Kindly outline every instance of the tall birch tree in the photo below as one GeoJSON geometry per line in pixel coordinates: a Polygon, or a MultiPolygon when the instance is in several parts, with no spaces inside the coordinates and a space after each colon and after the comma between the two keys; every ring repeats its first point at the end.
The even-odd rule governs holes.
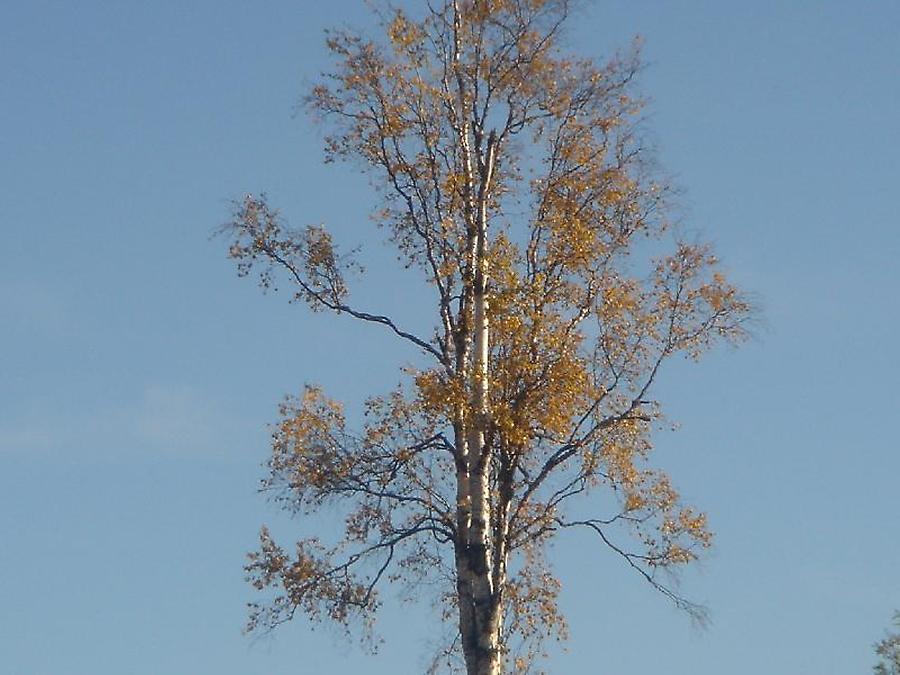
{"type": "Polygon", "coordinates": [[[546,637],[565,637],[566,624],[557,602],[560,585],[545,555],[548,542],[565,529],[582,530],[681,609],[700,611],[666,583],[666,574],[694,561],[712,540],[704,514],[682,503],[667,475],[651,466],[652,431],[661,425],[662,409],[653,392],[664,362],[681,354],[695,360],[717,342],[741,340],[750,308],[741,293],[725,279],[709,246],[674,237],[666,217],[670,193],[640,135],[642,100],[632,89],[640,64],[635,48],[602,62],[566,55],[559,35],[571,9],[569,0],[431,0],[417,17],[396,9],[379,15],[383,36],[375,41],[345,30],[328,34],[335,66],[308,95],[307,106],[327,127],[326,159],[359,162],[371,175],[382,202],[377,213],[401,256],[433,290],[433,332],[421,334],[352,300],[345,273],[353,264],[323,227],[290,228],[263,196],[246,196],[224,229],[231,238],[230,254],[242,275],[257,272],[264,288],[283,276],[313,309],[327,310],[390,333],[421,355],[421,368],[406,372],[406,385],[367,400],[365,420],[355,430],[340,404],[312,385],[282,405],[264,487],[290,512],[306,517],[337,503],[346,513],[339,542],[304,539],[284,549],[265,528],[246,568],[249,581],[268,598],[250,606],[249,629],[267,629],[301,614],[316,620],[370,626],[386,583],[443,583],[444,614],[457,638],[447,647],[469,675],[525,672],[539,656],[546,637]],[[648,251],[669,249],[653,259],[648,251]]]}

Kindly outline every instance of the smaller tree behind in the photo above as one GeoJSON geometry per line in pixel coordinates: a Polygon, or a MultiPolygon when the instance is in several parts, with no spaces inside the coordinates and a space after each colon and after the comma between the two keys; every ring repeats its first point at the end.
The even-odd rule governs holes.
{"type": "MultiPolygon", "coordinates": [[[[890,633],[882,640],[875,644],[875,651],[881,660],[874,668],[875,675],[900,675],[900,632],[896,633],[890,633]]],[[[900,611],[894,613],[893,624],[900,629],[900,611]]]]}

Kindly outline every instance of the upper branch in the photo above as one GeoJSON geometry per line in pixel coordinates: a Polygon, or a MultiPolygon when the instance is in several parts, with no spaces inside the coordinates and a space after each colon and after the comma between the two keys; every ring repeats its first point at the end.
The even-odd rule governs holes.
{"type": "Polygon", "coordinates": [[[248,195],[237,208],[233,220],[225,225],[221,230],[235,237],[228,254],[237,261],[240,276],[246,276],[261,256],[268,264],[260,272],[260,283],[263,288],[273,287],[273,267],[281,267],[301,290],[296,296],[306,300],[315,309],[323,307],[339,313],[345,313],[363,321],[384,325],[398,336],[412,343],[433,356],[444,366],[448,363],[446,356],[428,342],[401,328],[389,317],[355,309],[344,301],[347,291],[341,270],[342,262],[338,257],[330,236],[323,228],[310,226],[303,232],[286,231],[281,225],[278,213],[269,207],[264,196],[258,198],[248,195]]]}

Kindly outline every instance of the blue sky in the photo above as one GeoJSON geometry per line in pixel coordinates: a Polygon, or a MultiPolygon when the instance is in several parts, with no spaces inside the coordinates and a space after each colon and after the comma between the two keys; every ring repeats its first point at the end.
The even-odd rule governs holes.
{"type": "MultiPolygon", "coordinates": [[[[16,675],[195,675],[418,672],[429,648],[428,613],[413,606],[388,607],[381,627],[386,644],[376,658],[346,647],[339,633],[297,622],[255,643],[239,633],[250,593],[240,568],[262,522],[293,531],[255,491],[277,401],[313,381],[352,404],[393,384],[411,355],[385,336],[265,295],[236,277],[220,242],[208,239],[235,196],[264,189],[294,223],[326,223],[347,246],[362,244],[371,270],[356,296],[415,321],[420,302],[367,220],[372,198],[365,178],[345,167],[320,165],[320,131],[292,112],[305,87],[325,65],[322,30],[336,24],[371,25],[362,2],[61,2],[8,0],[0,8],[0,226],[4,254],[0,272],[0,639],[3,671],[16,675]],[[413,625],[411,642],[394,638],[413,625]]],[[[650,122],[663,164],[685,190],[685,222],[714,242],[732,276],[759,297],[766,321],[750,345],[670,368],[658,394],[681,429],[659,437],[659,458],[688,498],[708,511],[718,539],[712,554],[683,580],[683,591],[712,608],[712,627],[699,631],[599,548],[567,538],[554,549],[573,629],[568,651],[550,662],[552,673],[836,674],[868,671],[872,647],[900,603],[900,457],[896,442],[900,268],[897,194],[900,181],[900,6],[893,2],[615,2],[591,4],[572,29],[572,50],[603,56],[641,33],[648,63],[640,88],[651,97],[650,122]]]]}

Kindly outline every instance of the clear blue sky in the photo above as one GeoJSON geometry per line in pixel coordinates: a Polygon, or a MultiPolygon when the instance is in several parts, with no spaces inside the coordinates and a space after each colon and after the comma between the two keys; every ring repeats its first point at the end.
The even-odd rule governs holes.
{"type": "MultiPolygon", "coordinates": [[[[428,623],[416,608],[389,609],[381,628],[387,644],[376,658],[345,648],[339,634],[296,623],[257,643],[239,634],[250,590],[242,580],[242,562],[264,520],[288,535],[292,529],[255,493],[278,400],[310,380],[352,403],[397,381],[396,366],[414,358],[383,335],[290,305],[237,278],[210,230],[226,218],[229,198],[265,189],[296,223],[326,222],[347,245],[365,244],[371,268],[392,260],[366,218],[372,199],[364,178],[344,167],[320,165],[319,131],[291,112],[304,86],[323,66],[322,28],[342,22],[370,25],[361,1],[5,1],[0,8],[0,533],[0,671],[14,675],[276,675],[296,673],[415,673],[428,652],[428,623]],[[413,643],[391,639],[413,625],[413,643]]],[[[700,632],[592,542],[563,541],[555,550],[573,630],[568,652],[551,662],[552,673],[833,674],[868,673],[872,647],[900,603],[900,475],[897,335],[900,331],[900,237],[897,194],[900,183],[900,5],[895,2],[753,2],[597,2],[578,18],[572,49],[601,56],[643,34],[650,66],[642,79],[663,164],[686,190],[687,222],[713,240],[735,279],[759,295],[767,321],[756,341],[737,351],[722,350],[698,366],[672,367],[658,393],[682,430],[659,438],[659,458],[689,499],[707,509],[719,538],[711,556],[684,580],[683,591],[712,608],[713,625],[700,632]]],[[[397,271],[373,272],[359,296],[416,321],[416,298],[397,271]]]]}

